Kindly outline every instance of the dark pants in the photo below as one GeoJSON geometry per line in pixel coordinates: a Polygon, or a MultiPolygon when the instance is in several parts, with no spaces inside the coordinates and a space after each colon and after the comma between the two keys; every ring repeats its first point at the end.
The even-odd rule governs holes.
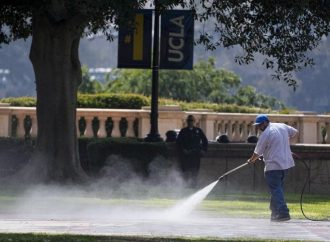
{"type": "Polygon", "coordinates": [[[197,184],[197,178],[200,166],[200,155],[198,154],[190,154],[188,155],[182,155],[181,160],[181,164],[183,175],[184,178],[190,188],[195,188],[197,184]]]}
{"type": "Polygon", "coordinates": [[[287,174],[288,170],[271,170],[265,172],[265,179],[268,186],[271,194],[270,209],[272,211],[272,215],[287,215],[289,214],[289,210],[285,201],[284,194],[283,186],[284,184],[284,179],[287,174]]]}

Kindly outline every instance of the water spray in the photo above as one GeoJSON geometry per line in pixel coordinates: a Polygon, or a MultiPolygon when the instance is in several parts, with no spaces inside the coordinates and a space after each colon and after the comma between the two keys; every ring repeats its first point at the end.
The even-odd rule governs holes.
{"type": "MultiPolygon", "coordinates": [[[[200,190],[193,194],[189,197],[179,203],[171,209],[166,211],[166,213],[169,217],[173,219],[182,218],[187,215],[191,213],[194,208],[205,199],[207,195],[211,192],[218,182],[222,180],[229,175],[251,164],[247,162],[240,165],[228,171],[222,175],[216,180],[200,190]]],[[[310,181],[310,167],[306,163],[306,162],[301,159],[304,164],[307,171],[307,177],[301,193],[300,200],[300,205],[301,211],[304,217],[309,220],[314,221],[330,221],[327,219],[313,219],[309,217],[304,213],[303,206],[303,196],[305,189],[307,185],[310,181]]],[[[301,158],[296,154],[292,153],[294,158],[301,158]]],[[[258,160],[262,160],[259,156],[258,160]]]]}
{"type": "Polygon", "coordinates": [[[216,180],[200,190],[195,193],[186,199],[182,201],[170,209],[166,211],[166,217],[172,219],[178,219],[182,218],[191,213],[194,208],[205,199],[207,195],[211,192],[218,182],[220,181],[230,174],[250,164],[250,163],[247,162],[243,164],[228,171],[222,175],[216,180]]]}

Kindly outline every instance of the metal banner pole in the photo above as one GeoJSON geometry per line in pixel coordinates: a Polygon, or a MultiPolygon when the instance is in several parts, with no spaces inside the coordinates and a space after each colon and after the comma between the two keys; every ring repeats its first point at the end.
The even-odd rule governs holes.
{"type": "Polygon", "coordinates": [[[158,93],[159,71],[159,18],[158,0],[154,0],[155,8],[155,13],[154,30],[153,49],[153,53],[152,76],[152,85],[151,104],[150,125],[151,125],[150,130],[150,132],[145,139],[145,141],[150,142],[158,142],[162,141],[162,139],[159,134],[158,127],[158,93]]]}

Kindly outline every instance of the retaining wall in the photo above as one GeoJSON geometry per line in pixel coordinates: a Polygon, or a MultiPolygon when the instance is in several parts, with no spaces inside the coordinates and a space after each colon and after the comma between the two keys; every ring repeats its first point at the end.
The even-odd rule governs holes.
{"type": "MultiPolygon", "coordinates": [[[[306,189],[306,192],[330,195],[330,145],[293,145],[291,150],[302,158],[295,160],[296,166],[290,170],[286,180],[286,191],[296,193],[300,192],[307,177],[309,168],[311,178],[306,189]],[[303,162],[308,166],[307,170],[303,162]]],[[[198,178],[198,183],[201,187],[206,185],[217,179],[221,175],[227,171],[236,167],[243,163],[250,157],[253,152],[255,145],[251,144],[211,144],[207,153],[203,159],[202,157],[200,172],[198,178]]],[[[267,192],[267,187],[264,180],[264,163],[259,160],[256,164],[245,167],[230,175],[217,185],[214,192],[267,192]]]]}

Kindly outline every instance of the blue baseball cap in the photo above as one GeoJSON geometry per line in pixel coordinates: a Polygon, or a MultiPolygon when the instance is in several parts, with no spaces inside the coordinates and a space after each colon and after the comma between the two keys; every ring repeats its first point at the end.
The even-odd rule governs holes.
{"type": "Polygon", "coordinates": [[[265,114],[260,114],[256,117],[255,122],[253,125],[258,125],[265,121],[268,121],[269,122],[268,116],[265,114]]]}

